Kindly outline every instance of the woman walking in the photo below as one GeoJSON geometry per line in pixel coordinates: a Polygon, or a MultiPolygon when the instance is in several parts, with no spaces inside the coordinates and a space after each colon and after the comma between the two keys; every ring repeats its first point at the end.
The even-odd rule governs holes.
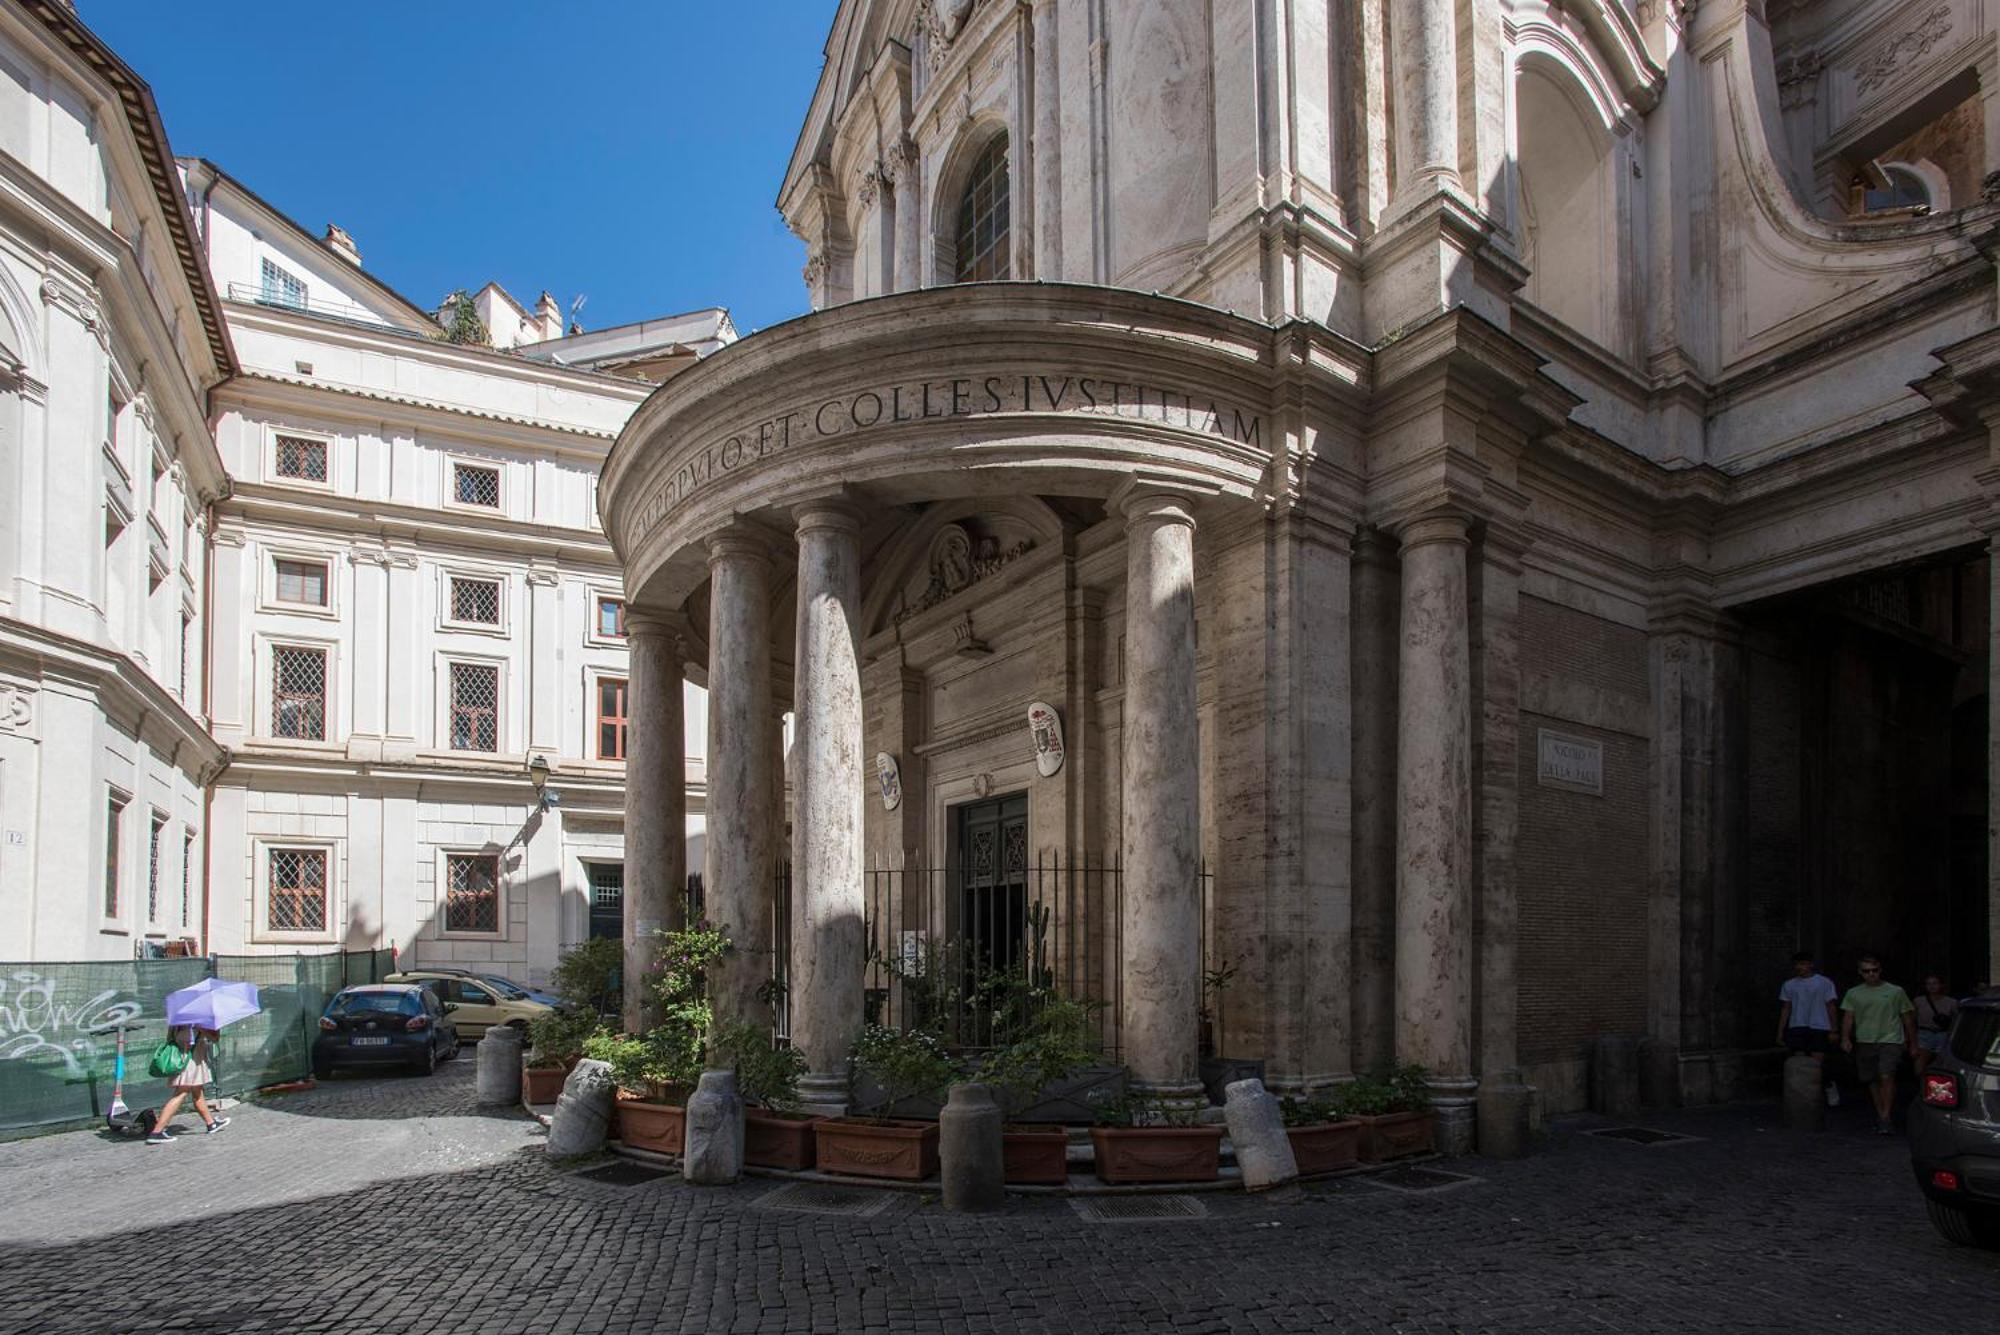
{"type": "Polygon", "coordinates": [[[175,1139],[168,1125],[186,1100],[191,1098],[195,1110],[205,1124],[206,1134],[213,1134],[229,1124],[230,1118],[217,1116],[206,1101],[205,1089],[214,1079],[211,1063],[218,1034],[217,1030],[189,1025],[176,1027],[172,1032],[173,1041],[188,1054],[186,1065],[170,1078],[171,1095],[159,1114],[154,1131],[147,1138],[147,1144],[169,1144],[175,1139]]]}
{"type": "Polygon", "coordinates": [[[1957,1001],[1946,993],[1944,980],[1938,974],[1930,974],[1924,978],[1924,992],[1915,999],[1915,1015],[1919,1048],[1914,1058],[1916,1075],[1920,1078],[1939,1053],[1944,1052],[1951,1023],[1957,1012],[1957,1001]]]}

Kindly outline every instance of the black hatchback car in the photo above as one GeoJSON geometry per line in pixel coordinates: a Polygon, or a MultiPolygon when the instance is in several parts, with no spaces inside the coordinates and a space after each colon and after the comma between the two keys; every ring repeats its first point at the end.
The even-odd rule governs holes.
{"type": "Polygon", "coordinates": [[[404,984],[374,984],[344,988],[328,1004],[318,1022],[320,1031],[313,1045],[312,1062],[315,1078],[327,1079],[339,1068],[400,1065],[428,1075],[438,1063],[458,1054],[458,1032],[448,1013],[449,1008],[423,987],[404,984]]]}
{"type": "Polygon", "coordinates": [[[1961,1002],[1944,1050],[1919,1080],[1918,1094],[1909,1114],[1909,1140],[1915,1177],[1926,1198],[1931,1221],[1939,1233],[1953,1243],[2000,1249],[2000,996],[1990,995],[1961,1002]]]}

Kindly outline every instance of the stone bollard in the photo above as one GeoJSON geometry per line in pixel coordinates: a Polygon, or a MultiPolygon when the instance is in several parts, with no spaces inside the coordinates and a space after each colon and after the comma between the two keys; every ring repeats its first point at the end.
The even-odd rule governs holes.
{"type": "Polygon", "coordinates": [[[618,1086],[609,1064],[600,1060],[585,1059],[568,1074],[551,1120],[546,1151],[552,1158],[565,1158],[596,1153],[602,1150],[618,1086]]]}
{"type": "Polygon", "coordinates": [[[1518,1071],[1503,1071],[1481,1080],[1477,1093],[1477,1149],[1482,1156],[1499,1159],[1521,1157],[1529,1153],[1532,1137],[1533,1088],[1522,1081],[1518,1071]]]}
{"type": "Polygon", "coordinates": [[[495,1025],[487,1030],[476,1049],[476,1101],[481,1106],[520,1104],[522,1092],[522,1034],[513,1026],[495,1025]]]}
{"type": "Polygon", "coordinates": [[[1825,1123],[1825,1098],[1822,1082],[1822,1065],[1807,1054],[1795,1053],[1785,1060],[1783,1070],[1783,1123],[1789,1129],[1807,1131],[1823,1130],[1825,1123]]]}
{"type": "Polygon", "coordinates": [[[729,1185],[739,1180],[743,1169],[745,1134],[745,1111],[734,1070],[703,1070],[696,1090],[686,1103],[682,1176],[687,1182],[699,1185],[729,1185]]]}
{"type": "Polygon", "coordinates": [[[1628,1036],[1602,1035],[1593,1041],[1590,1069],[1590,1104],[1592,1111],[1621,1120],[1634,1120],[1639,1114],[1638,1044],[1628,1036]]]}
{"type": "Polygon", "coordinates": [[[1638,1052],[1641,1100],[1646,1107],[1660,1109],[1676,1108],[1680,1103],[1679,1050],[1671,1043],[1653,1036],[1640,1040],[1638,1052]]]}
{"type": "Polygon", "coordinates": [[[1247,1191],[1259,1191],[1290,1182],[1298,1176],[1296,1158],[1282,1120],[1279,1101],[1265,1089],[1261,1080],[1252,1078],[1229,1083],[1225,1089],[1225,1117],[1236,1163],[1247,1191]]]}
{"type": "Polygon", "coordinates": [[[1004,1163],[1002,1136],[1003,1113],[987,1084],[969,1083],[950,1086],[947,1102],[939,1116],[940,1135],[939,1146],[943,1206],[952,1211],[982,1211],[1002,1208],[1005,1204],[1004,1163]]]}

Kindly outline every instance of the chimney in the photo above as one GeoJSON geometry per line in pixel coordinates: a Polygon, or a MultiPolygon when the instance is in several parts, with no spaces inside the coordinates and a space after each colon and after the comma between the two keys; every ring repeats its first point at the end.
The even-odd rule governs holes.
{"type": "Polygon", "coordinates": [[[548,291],[544,289],[538,298],[535,314],[543,338],[552,339],[561,337],[563,332],[563,323],[562,312],[557,302],[548,291]]]}
{"type": "Polygon", "coordinates": [[[352,238],[347,231],[336,224],[328,222],[323,240],[327,248],[357,268],[362,267],[362,257],[352,238]]]}

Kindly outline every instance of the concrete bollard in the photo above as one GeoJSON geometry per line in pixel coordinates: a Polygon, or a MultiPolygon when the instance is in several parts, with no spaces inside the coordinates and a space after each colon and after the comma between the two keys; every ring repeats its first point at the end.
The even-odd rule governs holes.
{"type": "Polygon", "coordinates": [[[1278,1100],[1266,1090],[1261,1080],[1252,1078],[1231,1082],[1225,1087],[1225,1118],[1235,1157],[1246,1191],[1260,1191],[1290,1182],[1298,1176],[1296,1158],[1284,1126],[1278,1100]]]}
{"type": "Polygon", "coordinates": [[[476,1101],[481,1107],[520,1104],[522,1091],[522,1036],[519,1030],[510,1026],[496,1025],[488,1029],[476,1048],[476,1101]]]}
{"type": "Polygon", "coordinates": [[[943,1206],[950,1211],[981,1211],[999,1209],[1005,1205],[1004,1162],[1002,1139],[1003,1114],[989,1087],[975,1082],[950,1086],[947,1105],[941,1110],[939,1148],[943,1206]]]}
{"type": "Polygon", "coordinates": [[[745,1111],[733,1070],[705,1070],[699,1077],[698,1087],[686,1104],[682,1174],[685,1181],[698,1185],[729,1185],[739,1180],[744,1165],[745,1111]]]}
{"type": "Polygon", "coordinates": [[[1783,1123],[1789,1130],[1816,1131],[1825,1129],[1825,1097],[1822,1084],[1823,1066],[1806,1053],[1795,1053],[1785,1060],[1783,1070],[1783,1123]]]}
{"type": "Polygon", "coordinates": [[[1477,1149],[1483,1157],[1500,1159],[1522,1157],[1529,1152],[1532,1139],[1533,1088],[1522,1081],[1518,1071],[1504,1071],[1481,1081],[1477,1094],[1477,1149]]]}
{"type": "Polygon", "coordinates": [[[1626,1036],[1602,1035],[1593,1041],[1590,1070],[1591,1109],[1603,1115],[1622,1120],[1634,1120],[1639,1112],[1638,1050],[1636,1041],[1626,1036]]]}
{"type": "Polygon", "coordinates": [[[598,1060],[587,1059],[580,1062],[568,1075],[551,1120],[546,1152],[553,1158],[567,1158],[602,1151],[618,1086],[609,1064],[598,1060]]]}

